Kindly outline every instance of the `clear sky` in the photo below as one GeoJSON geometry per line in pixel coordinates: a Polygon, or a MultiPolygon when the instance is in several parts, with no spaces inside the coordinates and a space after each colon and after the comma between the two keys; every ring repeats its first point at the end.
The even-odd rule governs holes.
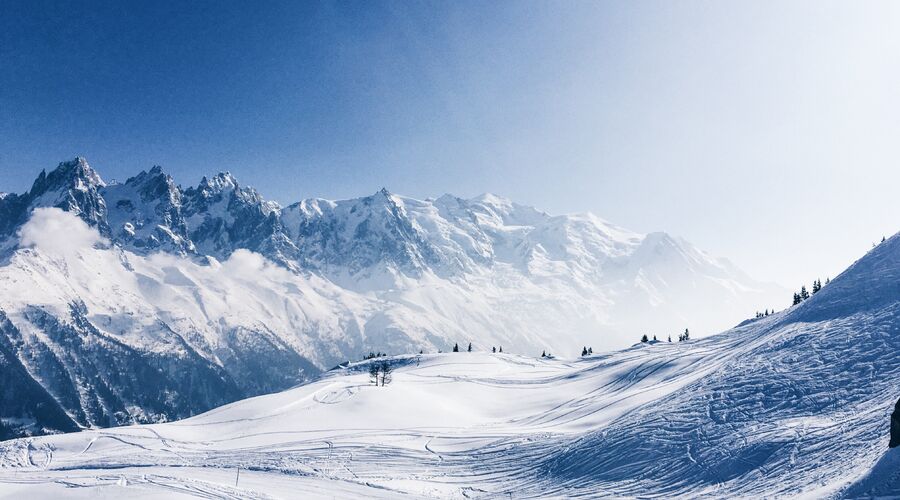
{"type": "Polygon", "coordinates": [[[396,193],[422,198],[450,192],[464,197],[493,192],[553,213],[588,211],[637,231],[665,230],[730,259],[756,277],[794,286],[836,273],[900,225],[900,2],[537,2],[183,2],[52,2],[5,0],[0,3],[0,191],[25,191],[40,170],[77,155],[85,156],[106,179],[122,179],[160,163],[183,185],[196,184],[202,175],[226,169],[270,198],[286,204],[307,197],[344,198],[369,194],[384,186],[396,193]]]}

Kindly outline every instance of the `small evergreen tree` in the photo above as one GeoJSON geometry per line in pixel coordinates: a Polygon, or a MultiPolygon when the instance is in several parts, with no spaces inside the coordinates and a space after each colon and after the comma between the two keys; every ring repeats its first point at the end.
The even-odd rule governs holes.
{"type": "Polygon", "coordinates": [[[805,286],[805,285],[801,287],[800,296],[801,300],[805,300],[809,298],[811,296],[810,295],[805,286]]]}
{"type": "Polygon", "coordinates": [[[689,340],[689,330],[686,328],[683,335],[685,341],[689,340]]]}
{"type": "Polygon", "coordinates": [[[503,352],[502,345],[499,347],[499,352],[501,353],[503,352]]]}
{"type": "Polygon", "coordinates": [[[816,294],[821,288],[821,282],[817,279],[818,280],[814,280],[812,287],[812,294],[816,294]]]}
{"type": "Polygon", "coordinates": [[[668,342],[671,343],[672,341],[671,335],[669,335],[668,338],[668,342]]]}
{"type": "Polygon", "coordinates": [[[801,299],[800,294],[799,294],[795,292],[793,295],[793,300],[792,305],[796,305],[800,303],[801,301],[801,299]]]}
{"type": "Polygon", "coordinates": [[[583,357],[588,355],[587,347],[585,346],[584,345],[581,355],[583,357]]]}
{"type": "Polygon", "coordinates": [[[648,342],[648,338],[646,334],[644,334],[641,338],[641,342],[644,343],[648,342]]]}
{"type": "Polygon", "coordinates": [[[542,353],[541,357],[544,358],[546,357],[546,351],[542,351],[542,353]]]}
{"type": "Polygon", "coordinates": [[[497,352],[497,348],[495,347],[496,346],[492,347],[492,352],[495,353],[497,352]]]}
{"type": "Polygon", "coordinates": [[[468,352],[472,352],[472,344],[473,343],[469,342],[467,350],[468,352]]]}
{"type": "Polygon", "coordinates": [[[453,352],[459,352],[459,348],[458,343],[455,343],[454,347],[453,348],[453,352]]]}

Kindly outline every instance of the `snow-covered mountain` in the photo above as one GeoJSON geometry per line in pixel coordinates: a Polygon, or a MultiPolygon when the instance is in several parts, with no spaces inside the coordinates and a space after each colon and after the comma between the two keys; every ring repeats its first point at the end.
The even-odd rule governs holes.
{"type": "Polygon", "coordinates": [[[0,377],[9,381],[0,414],[9,435],[182,418],[240,398],[288,388],[336,364],[372,351],[396,353],[445,350],[472,342],[477,350],[502,345],[506,352],[571,354],[588,345],[598,352],[627,345],[642,334],[676,335],[688,326],[694,336],[721,330],[760,310],[783,303],[787,294],[777,287],[753,281],[725,260],[713,258],[682,240],[663,233],[639,234],[614,226],[590,214],[552,216],[489,194],[466,200],[448,195],[424,201],[394,195],[383,189],[369,197],[339,201],[310,199],[283,208],[225,173],[204,178],[197,187],[181,188],[158,166],[120,183],[106,183],[81,157],[40,175],[29,192],[0,197],[0,377]]]}
{"type": "Polygon", "coordinates": [[[900,493],[900,448],[888,451],[890,416],[900,392],[900,233],[873,249],[810,299],[781,313],[755,320],[715,336],[683,342],[650,342],[612,353],[563,360],[486,352],[410,355],[359,362],[326,373],[316,381],[283,392],[240,401],[180,422],[90,431],[0,443],[0,488],[14,496],[53,496],[60,493],[125,497],[174,495],[240,498],[294,497],[301,490],[305,498],[579,498],[893,498],[900,493]],[[369,365],[392,362],[392,383],[377,387],[370,382],[369,365]]]}

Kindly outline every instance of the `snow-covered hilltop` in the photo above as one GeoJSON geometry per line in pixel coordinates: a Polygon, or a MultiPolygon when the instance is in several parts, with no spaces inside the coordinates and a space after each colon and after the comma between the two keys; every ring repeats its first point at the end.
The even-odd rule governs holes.
{"type": "Polygon", "coordinates": [[[348,359],[358,359],[368,351],[402,353],[447,351],[455,343],[473,343],[478,350],[503,345],[505,352],[575,354],[588,344],[597,352],[629,345],[644,332],[665,337],[689,327],[694,336],[720,331],[759,310],[784,304],[787,294],[777,287],[753,281],[725,260],[713,258],[682,240],[663,233],[636,234],[588,214],[552,216],[489,194],[466,200],[447,195],[425,202],[381,191],[365,198],[337,201],[310,199],[283,208],[225,173],[204,178],[197,187],[181,188],[158,166],[120,183],[106,183],[81,157],[40,175],[28,193],[0,197],[0,379],[6,383],[0,413],[5,435],[181,419],[240,398],[288,388],[348,359]]]}
{"type": "Polygon", "coordinates": [[[888,451],[889,417],[900,393],[900,234],[879,245],[804,303],[708,338],[683,342],[648,342],[617,352],[570,359],[553,359],[487,352],[408,355],[356,363],[327,372],[319,380],[283,392],[240,401],[179,422],[108,429],[0,443],[0,485],[12,495],[105,494],[118,497],[166,495],[242,498],[294,497],[301,490],[305,498],[423,498],[600,498],[641,497],[684,498],[865,498],[900,495],[900,448],[888,451]],[[370,380],[368,365],[387,362],[394,367],[389,385],[376,387],[370,380]]]}

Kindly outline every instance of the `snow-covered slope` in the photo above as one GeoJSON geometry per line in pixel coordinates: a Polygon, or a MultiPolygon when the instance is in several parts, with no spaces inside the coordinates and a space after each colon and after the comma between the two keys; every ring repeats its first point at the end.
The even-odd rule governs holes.
{"type": "Polygon", "coordinates": [[[402,497],[504,498],[589,497],[866,497],[900,492],[896,451],[887,452],[889,416],[898,397],[900,370],[900,233],[870,252],[804,304],[711,337],[685,342],[639,344],[622,351],[576,359],[546,359],[486,352],[409,355],[387,359],[395,366],[392,384],[373,387],[366,372],[371,360],[332,370],[316,381],[290,390],[237,402],[183,421],[9,441],[0,445],[0,489],[17,495],[98,494],[121,496],[165,496],[173,494],[244,498],[291,497],[301,491],[309,498],[402,497]]]}
{"type": "Polygon", "coordinates": [[[695,337],[718,331],[787,297],[779,288],[753,281],[724,260],[712,258],[683,241],[663,233],[636,234],[588,214],[553,216],[490,194],[467,200],[447,195],[434,200],[414,200],[382,190],[369,197],[339,201],[310,199],[282,208],[226,173],[204,178],[198,186],[182,189],[158,166],[120,183],[107,183],[80,157],[38,177],[29,193],[0,197],[0,335],[3,377],[29,378],[9,400],[32,402],[0,405],[0,421],[14,434],[181,419],[229,401],[291,387],[337,364],[372,351],[399,353],[447,351],[456,343],[483,349],[502,345],[507,352],[574,354],[587,344],[596,351],[627,346],[645,332],[665,337],[689,327],[695,337]],[[36,383],[44,389],[39,399],[29,387],[36,383]]]}

